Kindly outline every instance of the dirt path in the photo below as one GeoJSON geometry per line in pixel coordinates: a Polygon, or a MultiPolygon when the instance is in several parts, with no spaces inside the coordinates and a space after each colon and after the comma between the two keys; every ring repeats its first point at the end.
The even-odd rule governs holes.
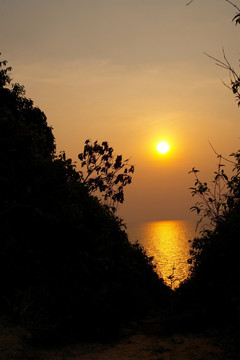
{"type": "Polygon", "coordinates": [[[114,344],[87,343],[42,350],[29,345],[26,341],[26,333],[23,329],[15,327],[7,327],[0,330],[0,359],[3,360],[63,360],[221,360],[234,359],[223,354],[223,349],[216,337],[205,334],[194,335],[192,334],[175,334],[167,337],[159,336],[155,333],[146,333],[146,331],[140,331],[130,334],[114,344]]]}

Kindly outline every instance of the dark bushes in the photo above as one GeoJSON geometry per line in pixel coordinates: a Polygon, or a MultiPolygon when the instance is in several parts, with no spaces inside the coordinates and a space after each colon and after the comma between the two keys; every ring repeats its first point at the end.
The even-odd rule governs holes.
{"type": "Polygon", "coordinates": [[[240,162],[239,151],[233,155],[235,161],[232,161],[234,174],[229,179],[222,168],[223,164],[219,155],[220,160],[217,171],[214,176],[213,185],[213,192],[205,182],[203,191],[202,182],[197,178],[193,192],[199,196],[201,201],[195,207],[202,217],[210,221],[212,225],[209,224],[205,230],[201,232],[200,236],[194,239],[191,245],[191,256],[192,270],[190,278],[180,287],[179,292],[190,308],[197,303],[201,314],[201,321],[204,317],[206,323],[222,323],[226,321],[240,321],[240,286],[239,282],[240,276],[239,258],[240,248],[240,210],[239,195],[240,183],[239,179],[240,169],[240,162]]]}
{"type": "Polygon", "coordinates": [[[168,289],[157,276],[153,269],[153,265],[140,246],[130,244],[121,221],[110,208],[101,204],[97,198],[90,195],[88,187],[81,182],[81,177],[71,160],[64,156],[56,157],[54,139],[51,128],[47,125],[45,115],[38,109],[33,106],[33,102],[26,98],[22,87],[15,85],[11,88],[8,73],[11,69],[6,67],[6,62],[1,62],[0,83],[0,193],[1,197],[0,210],[0,309],[2,314],[7,314],[17,322],[25,324],[38,336],[42,338],[76,336],[103,336],[116,333],[124,321],[143,312],[154,304],[167,301],[168,289]]]}

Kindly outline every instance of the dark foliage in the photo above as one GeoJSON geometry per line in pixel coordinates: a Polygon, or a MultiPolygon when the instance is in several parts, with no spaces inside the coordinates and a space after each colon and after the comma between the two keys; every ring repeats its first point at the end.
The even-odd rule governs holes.
{"type": "MultiPolygon", "coordinates": [[[[0,63],[0,162],[1,166],[0,181],[0,311],[18,322],[24,323],[38,336],[46,338],[52,336],[58,337],[77,336],[82,337],[112,335],[118,331],[123,321],[142,313],[155,302],[163,303],[167,299],[168,289],[156,275],[151,261],[139,245],[131,245],[121,221],[108,206],[102,205],[97,198],[89,194],[89,184],[83,181],[80,173],[76,171],[71,159],[66,159],[65,153],[55,157],[55,146],[51,128],[47,124],[45,114],[33,105],[33,101],[26,98],[23,87],[11,84],[9,74],[10,70],[5,61],[0,63]]],[[[121,168],[119,156],[113,166],[116,170],[121,168]]]]}
{"type": "Polygon", "coordinates": [[[78,157],[81,162],[81,167],[86,168],[86,172],[81,172],[82,181],[88,187],[90,194],[99,191],[102,195],[105,202],[109,201],[108,205],[112,206],[117,203],[123,203],[124,199],[124,187],[132,182],[132,178],[130,174],[134,173],[134,165],[128,165],[129,159],[123,160],[121,155],[113,156],[113,148],[109,146],[107,142],[103,142],[100,144],[96,141],[92,144],[90,140],[86,140],[83,153],[79,153],[78,157]]]}
{"type": "MultiPolygon", "coordinates": [[[[240,311],[240,286],[239,282],[240,276],[239,258],[240,246],[240,151],[231,154],[232,159],[227,159],[220,155],[213,149],[219,161],[217,169],[214,173],[214,178],[210,185],[204,181],[200,181],[199,171],[193,168],[191,172],[195,178],[195,182],[191,190],[193,196],[197,196],[200,200],[190,209],[200,215],[198,226],[202,220],[204,226],[199,236],[192,241],[189,261],[192,265],[190,278],[177,290],[177,302],[185,318],[188,318],[191,325],[196,327],[209,325],[222,326],[232,324],[239,335],[240,311]],[[227,175],[224,169],[226,162],[232,165],[232,175],[227,175]]],[[[227,70],[230,75],[230,83],[228,87],[235,96],[239,106],[240,102],[240,77],[229,62],[223,49],[223,60],[219,60],[211,56],[209,57],[215,60],[217,65],[227,70]]],[[[237,9],[237,14],[232,20],[239,26],[240,10],[233,2],[225,0],[237,9]]]]}
{"type": "Polygon", "coordinates": [[[240,288],[239,284],[240,274],[239,259],[240,243],[240,154],[239,151],[232,154],[233,160],[226,159],[220,155],[217,154],[219,160],[217,169],[214,173],[214,177],[210,186],[205,182],[201,181],[198,174],[200,172],[194,168],[190,172],[194,174],[195,182],[191,190],[193,196],[198,196],[199,200],[191,209],[201,216],[198,225],[203,221],[203,226],[199,236],[194,239],[191,244],[190,257],[189,261],[192,265],[190,278],[181,286],[178,292],[186,300],[184,306],[187,306],[199,316],[198,320],[207,323],[211,322],[220,324],[226,321],[240,321],[240,288]],[[230,162],[232,166],[232,176],[227,176],[224,169],[224,161],[230,162]]]}
{"type": "Polygon", "coordinates": [[[193,264],[191,276],[179,289],[178,294],[182,297],[181,301],[184,301],[184,310],[190,313],[191,322],[193,319],[196,327],[209,325],[219,326],[223,326],[228,323],[239,325],[240,317],[239,309],[240,307],[240,294],[239,279],[240,275],[239,262],[239,258],[240,244],[239,240],[240,226],[240,211],[239,206],[226,216],[224,220],[217,225],[214,230],[206,230],[200,237],[193,240],[191,253],[192,255],[191,260],[193,264]]]}

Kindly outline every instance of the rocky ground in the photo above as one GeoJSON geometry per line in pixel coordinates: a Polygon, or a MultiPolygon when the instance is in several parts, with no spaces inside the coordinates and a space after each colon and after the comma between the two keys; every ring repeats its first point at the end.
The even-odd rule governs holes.
{"type": "Polygon", "coordinates": [[[228,344],[231,339],[231,335],[227,335],[222,336],[211,330],[200,333],[173,333],[167,336],[161,335],[157,325],[152,320],[144,324],[135,324],[125,331],[124,335],[117,341],[106,343],[83,343],[79,344],[50,347],[37,347],[32,344],[30,335],[25,329],[7,324],[0,326],[0,359],[4,360],[70,360],[169,360],[239,360],[240,358],[232,349],[228,344]]]}

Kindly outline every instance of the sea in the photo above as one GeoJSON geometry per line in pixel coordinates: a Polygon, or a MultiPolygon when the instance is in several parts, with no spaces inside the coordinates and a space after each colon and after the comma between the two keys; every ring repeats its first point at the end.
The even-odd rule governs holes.
{"type": "Polygon", "coordinates": [[[163,278],[165,283],[173,289],[175,289],[189,276],[190,266],[187,259],[189,259],[190,241],[197,236],[196,229],[196,222],[185,220],[172,220],[170,221],[164,221],[142,222],[129,223],[127,226],[127,232],[131,243],[137,242],[143,246],[148,256],[153,256],[154,258],[153,262],[155,266],[155,270],[159,276],[163,278]]]}

